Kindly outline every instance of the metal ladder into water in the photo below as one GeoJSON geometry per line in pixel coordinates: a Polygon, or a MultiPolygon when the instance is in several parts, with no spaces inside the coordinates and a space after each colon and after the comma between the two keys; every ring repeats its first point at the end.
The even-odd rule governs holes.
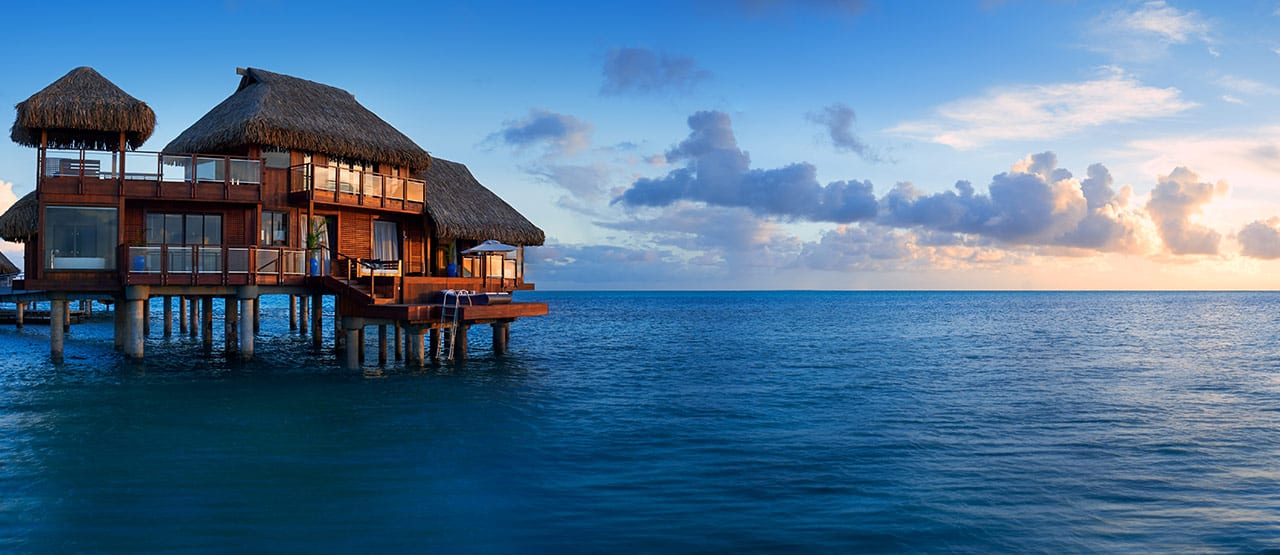
{"type": "MultiPolygon", "coordinates": [[[[440,332],[437,336],[439,342],[436,346],[437,359],[448,360],[454,360],[454,347],[456,331],[459,324],[462,296],[471,294],[465,290],[444,290],[443,295],[443,306],[445,310],[441,310],[440,332]],[[452,294],[453,300],[453,306],[449,307],[449,298],[452,294]]],[[[468,306],[471,301],[468,299],[468,306]]]]}

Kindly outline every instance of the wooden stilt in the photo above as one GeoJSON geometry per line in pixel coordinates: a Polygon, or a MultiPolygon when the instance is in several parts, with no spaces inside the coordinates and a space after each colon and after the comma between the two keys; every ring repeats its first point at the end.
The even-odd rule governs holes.
{"type": "MultiPolygon", "coordinates": [[[[142,301],[143,303],[143,316],[142,320],[143,328],[143,337],[150,337],[150,317],[151,303],[149,298],[142,301]]],[[[84,306],[82,301],[82,311],[84,306]]]]}
{"type": "Polygon", "coordinates": [[[378,362],[379,366],[385,366],[387,362],[387,326],[384,324],[378,326],[378,362]]]}
{"type": "Polygon", "coordinates": [[[359,358],[362,364],[366,357],[365,358],[366,345],[365,328],[362,326],[359,330],[357,341],[357,349],[359,353],[359,358]]]}
{"type": "Polygon", "coordinates": [[[434,360],[440,357],[440,339],[441,329],[432,326],[429,333],[428,345],[428,359],[434,360]]]}
{"type": "Polygon", "coordinates": [[[334,304],[334,347],[335,351],[340,351],[346,349],[346,338],[341,323],[342,313],[340,306],[340,299],[335,295],[334,304]]]}
{"type": "Polygon", "coordinates": [[[24,315],[26,303],[22,302],[16,303],[16,311],[15,315],[16,321],[16,329],[22,329],[24,325],[24,315]]]}
{"type": "Polygon", "coordinates": [[[496,355],[502,355],[506,353],[507,349],[508,332],[510,324],[509,322],[496,322],[491,324],[492,332],[492,341],[493,353],[496,355]]]}
{"type": "Polygon", "coordinates": [[[468,324],[460,323],[453,330],[454,342],[452,354],[454,360],[466,360],[467,356],[467,334],[469,326],[468,324]]]}
{"type": "Polygon", "coordinates": [[[290,330],[296,330],[298,327],[298,306],[296,301],[297,297],[294,295],[289,295],[289,320],[290,330]]]}
{"type": "Polygon", "coordinates": [[[310,298],[304,295],[297,298],[297,309],[299,317],[299,331],[303,336],[307,335],[309,322],[310,319],[308,310],[310,302],[310,298]]]}
{"type": "Polygon", "coordinates": [[[254,299],[253,306],[254,312],[253,331],[256,335],[261,332],[261,310],[260,295],[254,299]]]}
{"type": "Polygon", "coordinates": [[[253,306],[257,301],[257,286],[244,286],[237,289],[237,297],[239,301],[239,319],[238,323],[239,341],[239,352],[242,360],[252,360],[254,352],[254,343],[253,322],[256,311],[253,306]]]}
{"type": "Polygon", "coordinates": [[[311,319],[313,345],[318,348],[322,345],[322,330],[323,314],[322,310],[323,306],[323,296],[318,294],[312,296],[311,319]]]}
{"type": "Polygon", "coordinates": [[[163,335],[167,338],[172,336],[172,318],[173,314],[172,307],[172,296],[163,296],[162,300],[164,304],[163,309],[163,335]]]}
{"type": "Polygon", "coordinates": [[[196,337],[199,331],[198,320],[198,297],[191,297],[188,302],[189,308],[188,321],[189,319],[189,333],[191,337],[196,337]]]}
{"type": "Polygon", "coordinates": [[[114,328],[113,333],[114,349],[119,352],[123,352],[126,340],[127,330],[125,316],[126,312],[125,301],[124,297],[115,297],[113,304],[113,318],[114,328]]]}
{"type": "Polygon", "coordinates": [[[178,297],[179,303],[178,319],[179,321],[179,334],[186,334],[188,330],[187,307],[188,301],[187,297],[180,296],[178,297]]]}
{"type": "Polygon", "coordinates": [[[67,309],[67,300],[54,299],[50,303],[50,354],[51,360],[55,363],[59,363],[63,362],[64,356],[64,331],[62,326],[58,325],[67,309]]]}
{"type": "Polygon", "coordinates": [[[238,355],[239,315],[236,296],[227,296],[223,297],[224,309],[224,350],[230,358],[233,353],[238,355]]]}
{"type": "Polygon", "coordinates": [[[212,297],[205,296],[201,298],[201,324],[202,322],[201,336],[203,345],[207,348],[212,348],[212,297]]]}
{"type": "Polygon", "coordinates": [[[394,357],[396,361],[402,360],[402,336],[403,330],[398,320],[394,325],[393,333],[394,335],[394,357]]]}
{"type": "MultiPolygon", "coordinates": [[[[348,368],[359,368],[362,364],[362,359],[360,356],[360,349],[348,345],[346,356],[346,363],[348,368]]],[[[345,333],[348,343],[353,343],[357,341],[361,330],[355,329],[346,329],[345,333]]]]}

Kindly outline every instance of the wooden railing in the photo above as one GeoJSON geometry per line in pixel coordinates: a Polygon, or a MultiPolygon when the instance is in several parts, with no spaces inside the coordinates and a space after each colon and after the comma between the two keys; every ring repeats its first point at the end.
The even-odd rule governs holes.
{"type": "Polygon", "coordinates": [[[120,265],[129,283],[180,284],[225,284],[284,283],[287,279],[304,277],[308,268],[305,251],[298,249],[248,246],[234,247],[214,245],[160,245],[156,246],[122,246],[120,265]]]}
{"type": "Polygon", "coordinates": [[[420,210],[424,200],[425,182],[417,179],[389,176],[376,173],[315,164],[302,164],[289,167],[288,181],[290,193],[306,194],[312,199],[342,204],[350,204],[369,207],[416,211],[420,210]]]}
{"type": "Polygon", "coordinates": [[[181,183],[222,183],[228,185],[253,185],[262,183],[262,164],[260,160],[243,157],[132,151],[123,153],[112,151],[41,149],[38,158],[38,171],[41,178],[72,177],[86,179],[181,183]]]}

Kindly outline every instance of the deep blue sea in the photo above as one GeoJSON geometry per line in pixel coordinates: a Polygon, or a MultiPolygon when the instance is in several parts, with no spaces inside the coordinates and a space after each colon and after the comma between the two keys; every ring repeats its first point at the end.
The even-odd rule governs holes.
{"type": "MultiPolygon", "coordinates": [[[[157,309],[144,364],[128,364],[112,350],[110,315],[72,329],[63,366],[48,363],[48,326],[0,327],[0,552],[477,552],[494,553],[1203,552],[1260,553],[1280,547],[1280,293],[973,293],[894,292],[534,293],[520,296],[550,303],[551,315],[514,323],[509,355],[493,357],[487,327],[473,328],[469,362],[418,369],[391,362],[381,373],[342,369],[327,343],[320,351],[288,327],[286,297],[267,297],[254,363],[228,363],[218,329],[212,353],[190,337],[162,338],[157,309]]],[[[377,367],[372,329],[368,359],[377,367]]]]}

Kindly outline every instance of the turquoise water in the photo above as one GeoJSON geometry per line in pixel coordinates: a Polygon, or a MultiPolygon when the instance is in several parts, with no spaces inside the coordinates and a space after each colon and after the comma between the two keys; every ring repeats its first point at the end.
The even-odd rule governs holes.
{"type": "Polygon", "coordinates": [[[391,364],[380,374],[342,369],[333,355],[288,330],[285,302],[267,298],[256,362],[236,365],[188,338],[161,339],[155,323],[145,365],[127,364],[112,351],[109,319],[72,328],[64,366],[47,363],[47,327],[0,328],[0,552],[625,552],[629,553],[927,551],[1260,552],[1280,547],[1280,293],[547,293],[523,295],[551,303],[551,316],[517,321],[507,357],[490,355],[487,328],[473,329],[470,362],[417,370],[391,364]]]}

